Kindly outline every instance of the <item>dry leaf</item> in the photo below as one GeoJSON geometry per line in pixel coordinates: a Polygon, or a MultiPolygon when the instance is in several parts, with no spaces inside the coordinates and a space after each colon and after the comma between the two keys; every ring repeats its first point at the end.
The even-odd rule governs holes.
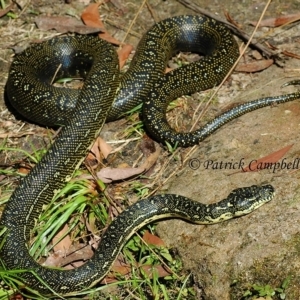
{"type": "Polygon", "coordinates": [[[38,16],[40,17],[36,17],[35,22],[37,25],[39,29],[46,31],[53,29],[61,33],[73,32],[81,34],[89,34],[94,33],[103,32],[103,28],[98,27],[96,28],[91,26],[87,26],[82,23],[82,22],[76,19],[71,17],[59,16],[38,16]]]}
{"type": "MultiPolygon", "coordinates": [[[[116,282],[120,280],[117,277],[112,274],[115,273],[123,275],[129,275],[131,272],[131,267],[123,263],[120,263],[118,259],[114,264],[111,269],[112,273],[111,271],[101,282],[101,284],[106,284],[116,282]]],[[[152,278],[152,274],[155,272],[159,278],[167,276],[171,274],[164,266],[160,265],[152,266],[154,265],[142,265],[138,268],[140,268],[146,273],[149,278],[152,278]]]]}
{"type": "Polygon", "coordinates": [[[161,150],[161,148],[160,147],[156,147],[155,152],[150,154],[145,161],[140,167],[141,168],[142,168],[146,171],[150,169],[156,162],[160,154],[161,150]]]}
{"type": "Polygon", "coordinates": [[[69,235],[66,235],[61,241],[60,239],[68,232],[69,228],[67,224],[65,224],[65,226],[54,236],[53,241],[54,247],[53,247],[55,252],[66,253],[71,246],[72,244],[72,242],[69,235]]]}
{"type": "Polygon", "coordinates": [[[107,144],[105,140],[99,137],[97,140],[98,144],[98,146],[104,158],[106,159],[108,156],[112,151],[113,150],[111,146],[108,143],[107,144]]]}
{"type": "Polygon", "coordinates": [[[81,17],[84,23],[88,26],[98,28],[102,28],[104,29],[101,34],[99,34],[100,37],[105,40],[111,43],[116,45],[120,45],[122,43],[121,42],[117,40],[108,33],[107,32],[104,28],[105,28],[104,25],[101,20],[98,9],[99,5],[99,3],[95,3],[91,4],[82,12],[81,17]]]}
{"type": "Polygon", "coordinates": [[[126,44],[121,47],[123,48],[119,48],[117,52],[118,54],[119,59],[119,63],[120,69],[124,66],[130,54],[133,49],[133,46],[129,44],[126,44]]]}
{"type": "Polygon", "coordinates": [[[235,69],[235,71],[241,72],[252,73],[264,70],[271,66],[274,62],[274,60],[272,59],[265,59],[267,60],[262,60],[250,62],[251,63],[242,64],[238,64],[238,65],[235,69]]]}
{"type": "Polygon", "coordinates": [[[150,277],[148,278],[152,278],[152,274],[155,272],[159,278],[165,277],[171,274],[171,272],[167,271],[165,267],[161,265],[151,266],[153,265],[143,265],[141,267],[145,273],[150,277]]]}
{"type": "MultiPolygon", "coordinates": [[[[297,14],[291,14],[274,18],[265,19],[260,22],[259,27],[276,27],[291,23],[299,20],[300,18],[300,13],[295,13],[297,14]]],[[[257,22],[250,22],[251,25],[256,26],[257,22]]]]}
{"type": "Polygon", "coordinates": [[[57,252],[54,254],[49,255],[43,265],[51,267],[60,267],[64,266],[67,269],[73,269],[73,268],[78,266],[84,264],[85,261],[89,259],[94,255],[94,250],[93,252],[91,245],[78,244],[77,245],[73,245],[69,248],[67,253],[62,253],[61,251],[57,252]]]}
{"type": "Polygon", "coordinates": [[[112,147],[108,144],[107,144],[105,140],[104,140],[100,137],[98,137],[94,143],[92,147],[85,160],[88,165],[94,169],[96,168],[103,159],[104,156],[105,160],[112,151],[112,147]]]}
{"type": "Polygon", "coordinates": [[[116,260],[111,268],[111,270],[108,274],[101,282],[101,284],[106,284],[119,281],[119,279],[113,274],[115,273],[123,275],[127,275],[130,274],[131,270],[131,266],[128,265],[124,263],[122,259],[120,259],[121,255],[119,255],[119,256],[116,260]]]}
{"type": "MultiPolygon", "coordinates": [[[[148,156],[145,161],[140,167],[134,168],[130,167],[118,168],[109,168],[111,167],[104,168],[97,172],[97,177],[105,183],[110,183],[113,181],[117,181],[126,179],[140,174],[150,169],[156,162],[160,154],[160,148],[158,147],[156,151],[148,156]]],[[[82,178],[84,178],[89,179],[93,177],[89,176],[82,176],[82,178]]]]}
{"type": "Polygon", "coordinates": [[[277,162],[288,152],[293,145],[293,144],[290,145],[283,148],[264,157],[257,160],[253,163],[251,163],[251,167],[249,166],[245,168],[243,168],[242,172],[257,171],[258,171],[262,169],[260,166],[261,166],[264,164],[273,164],[277,162]]]}
{"type": "MultiPolygon", "coordinates": [[[[105,27],[100,17],[99,10],[98,11],[99,3],[93,3],[88,6],[83,12],[81,16],[82,19],[85,24],[92,27],[98,28],[103,28],[104,30],[99,35],[100,38],[106,41],[115,45],[121,45],[122,43],[113,37],[104,29],[105,27]]],[[[133,48],[133,46],[125,44],[126,45],[123,45],[122,49],[118,51],[120,68],[122,68],[126,61],[133,48]]]]}
{"type": "Polygon", "coordinates": [[[96,139],[96,140],[89,152],[86,158],[85,157],[85,161],[87,164],[88,165],[94,169],[98,166],[99,162],[102,162],[101,155],[98,143],[98,139],[96,139]]]}
{"type": "Polygon", "coordinates": [[[98,9],[100,3],[95,3],[91,4],[87,7],[84,10],[81,15],[81,18],[86,25],[97,28],[104,28],[104,25],[101,20],[100,17],[98,9]]]}
{"type": "Polygon", "coordinates": [[[109,183],[113,181],[117,181],[127,179],[140,174],[144,172],[146,170],[145,169],[140,167],[138,168],[112,168],[109,167],[101,169],[98,173],[97,171],[97,177],[105,183],[109,183]]]}
{"type": "Polygon", "coordinates": [[[243,27],[241,25],[237,23],[237,21],[233,19],[233,18],[229,13],[228,11],[225,11],[224,14],[228,22],[232,24],[236,27],[240,29],[243,27]]]}
{"type": "Polygon", "coordinates": [[[59,254],[50,254],[47,258],[43,264],[43,266],[50,267],[57,267],[61,264],[59,263],[61,260],[61,255],[59,254]]]}
{"type": "Polygon", "coordinates": [[[143,234],[143,239],[147,244],[152,245],[159,247],[165,247],[165,244],[162,239],[157,236],[152,234],[148,231],[145,231],[144,236],[143,234]]]}
{"type": "Polygon", "coordinates": [[[111,269],[112,272],[118,273],[124,275],[129,274],[131,271],[131,266],[130,266],[126,264],[123,263],[125,262],[121,262],[121,261],[117,259],[115,263],[113,265],[111,269]]]}

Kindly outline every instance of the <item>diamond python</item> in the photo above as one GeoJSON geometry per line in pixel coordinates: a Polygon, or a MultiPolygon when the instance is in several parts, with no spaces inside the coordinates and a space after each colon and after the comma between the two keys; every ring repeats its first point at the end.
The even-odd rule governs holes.
{"type": "Polygon", "coordinates": [[[153,136],[162,141],[177,142],[184,146],[198,143],[225,123],[249,111],[268,105],[292,100],[300,97],[298,93],[256,100],[239,106],[223,114],[192,134],[178,134],[170,130],[165,118],[165,111],[167,102],[180,95],[212,87],[220,82],[229,70],[238,55],[237,44],[229,32],[219,23],[209,18],[197,16],[180,16],[167,19],[154,25],[142,39],[129,69],[123,77],[119,78],[118,60],[114,48],[105,42],[93,37],[83,36],[56,38],[41,44],[34,45],[15,57],[11,67],[6,88],[9,99],[13,106],[26,117],[44,125],[63,125],[55,142],[37,165],[20,183],[8,202],[2,214],[0,225],[7,228],[7,234],[0,252],[2,261],[7,269],[27,269],[31,272],[21,273],[24,283],[43,294],[56,293],[66,295],[93,286],[104,278],[124,244],[137,229],[154,220],[170,217],[176,217],[200,224],[209,224],[219,222],[248,213],[272,199],[274,195],[274,188],[270,185],[242,188],[232,191],[227,198],[215,204],[205,205],[178,195],[157,195],[141,201],[128,208],[113,221],[103,236],[99,247],[92,258],[84,265],[74,270],[61,270],[42,267],[29,254],[27,245],[30,231],[43,208],[65,184],[82,162],[93,141],[100,131],[105,120],[113,120],[145,99],[144,111],[146,127],[153,136]],[[185,51],[200,52],[207,55],[200,61],[163,75],[167,59],[179,49],[185,51]],[[59,65],[58,77],[80,75],[86,80],[81,91],[54,88],[50,83],[59,65]],[[37,278],[41,279],[45,284],[41,283],[37,278]]]}

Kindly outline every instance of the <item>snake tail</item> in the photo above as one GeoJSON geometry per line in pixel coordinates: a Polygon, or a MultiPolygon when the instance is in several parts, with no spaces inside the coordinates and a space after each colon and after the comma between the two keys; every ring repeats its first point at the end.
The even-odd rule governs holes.
{"type": "MultiPolygon", "coordinates": [[[[197,130],[190,132],[176,132],[169,124],[166,117],[166,112],[168,104],[183,94],[177,89],[169,89],[161,88],[150,93],[151,97],[143,104],[143,117],[145,120],[144,124],[145,124],[148,133],[155,139],[163,143],[167,142],[173,145],[184,147],[192,146],[198,144],[221,127],[227,123],[238,117],[263,107],[275,105],[295,100],[300,98],[300,92],[298,92],[272,97],[267,97],[247,102],[239,105],[223,113],[197,130]],[[156,106],[152,105],[153,98],[156,98],[156,106]]],[[[168,81],[168,85],[172,86],[172,82],[177,81],[171,73],[169,77],[173,79],[168,81]]],[[[300,81],[295,80],[284,85],[295,85],[300,83],[300,81]]]]}

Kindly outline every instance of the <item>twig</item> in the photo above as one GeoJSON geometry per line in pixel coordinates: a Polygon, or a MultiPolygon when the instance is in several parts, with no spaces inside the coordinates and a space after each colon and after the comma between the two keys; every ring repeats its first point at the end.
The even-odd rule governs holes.
{"type": "Polygon", "coordinates": [[[138,10],[137,13],[136,13],[134,18],[131,22],[129,26],[128,30],[125,35],[122,41],[122,43],[124,43],[128,35],[131,30],[131,29],[135,22],[139,14],[145,5],[147,1],[145,0],[143,0],[143,1],[138,10]]]}

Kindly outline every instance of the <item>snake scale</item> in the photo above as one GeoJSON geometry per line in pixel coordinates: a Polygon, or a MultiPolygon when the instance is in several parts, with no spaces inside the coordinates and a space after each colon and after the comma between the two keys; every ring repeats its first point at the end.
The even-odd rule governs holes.
{"type": "Polygon", "coordinates": [[[8,229],[0,252],[3,263],[7,269],[28,269],[21,275],[24,283],[43,294],[57,293],[66,295],[92,286],[104,278],[124,244],[135,231],[151,221],[169,217],[177,217],[201,224],[209,224],[218,222],[248,213],[272,199],[274,195],[274,189],[271,185],[247,187],[235,190],[225,199],[215,204],[205,205],[177,195],[157,195],[141,201],[128,208],[113,221],[103,236],[99,247],[92,258],[84,265],[74,270],[61,270],[42,267],[29,255],[27,244],[30,232],[42,209],[65,184],[82,162],[93,141],[100,131],[105,121],[114,119],[144,100],[145,124],[151,135],[161,141],[177,142],[184,146],[198,143],[228,121],[249,111],[275,103],[290,101],[300,96],[296,93],[272,98],[259,99],[239,106],[223,114],[192,134],[182,134],[172,131],[166,121],[165,114],[166,105],[174,97],[212,87],[219,83],[231,67],[238,55],[238,47],[232,36],[224,26],[210,18],[198,16],[179,16],[164,20],[153,26],[142,39],[129,69],[120,80],[117,57],[114,48],[105,42],[93,37],[81,36],[56,38],[41,44],[34,45],[15,57],[11,67],[6,88],[9,99],[14,107],[26,117],[44,125],[62,125],[62,129],[57,137],[55,142],[37,165],[20,183],[8,202],[3,212],[0,224],[8,229]],[[206,55],[200,61],[178,69],[164,76],[163,74],[168,58],[177,50],[199,52],[206,55]],[[79,91],[52,87],[51,81],[59,65],[58,77],[81,75],[85,80],[83,88],[79,91]]]}

